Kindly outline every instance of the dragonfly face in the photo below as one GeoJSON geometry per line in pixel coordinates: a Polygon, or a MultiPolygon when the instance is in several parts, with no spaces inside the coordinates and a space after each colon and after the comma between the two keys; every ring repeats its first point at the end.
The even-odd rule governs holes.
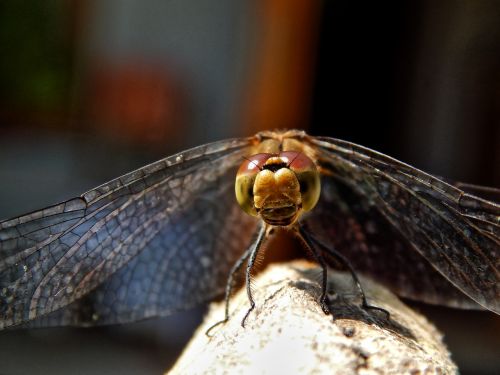
{"type": "Polygon", "coordinates": [[[309,233],[344,255],[358,272],[367,274],[402,296],[430,303],[462,308],[485,308],[500,314],[500,205],[490,199],[500,199],[500,190],[488,189],[489,201],[480,197],[482,189],[441,179],[373,150],[338,139],[311,136],[297,130],[258,133],[252,137],[226,140],[200,146],[163,159],[113,180],[68,201],[18,217],[0,222],[0,329],[13,326],[47,326],[115,324],[168,315],[212,299],[222,294],[232,267],[251,244],[260,221],[266,225],[301,226],[309,233]],[[235,189],[235,176],[240,167],[235,189]]]}
{"type": "Polygon", "coordinates": [[[320,195],[320,180],[319,173],[313,161],[301,152],[295,151],[283,151],[278,154],[263,153],[254,155],[246,159],[240,167],[236,177],[235,190],[238,203],[245,212],[253,216],[259,216],[268,224],[275,226],[287,226],[295,223],[302,212],[310,211],[317,203],[320,195]]]}

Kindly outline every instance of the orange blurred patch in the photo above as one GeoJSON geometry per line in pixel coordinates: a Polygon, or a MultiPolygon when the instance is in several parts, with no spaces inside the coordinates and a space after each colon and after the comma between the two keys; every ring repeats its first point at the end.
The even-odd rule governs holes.
{"type": "Polygon", "coordinates": [[[122,65],[110,64],[102,64],[91,69],[88,80],[85,101],[88,105],[86,114],[98,128],[114,137],[118,137],[126,141],[151,145],[164,145],[168,139],[169,143],[179,136],[179,131],[185,123],[185,96],[180,84],[176,78],[162,66],[133,63],[127,63],[122,65]]]}
{"type": "Polygon", "coordinates": [[[249,83],[243,104],[242,121],[249,134],[262,130],[287,127],[292,128],[304,128],[308,123],[312,92],[321,6],[321,2],[317,1],[285,0],[268,0],[255,3],[257,10],[259,27],[255,37],[257,48],[254,55],[253,69],[250,75],[249,83]]]}

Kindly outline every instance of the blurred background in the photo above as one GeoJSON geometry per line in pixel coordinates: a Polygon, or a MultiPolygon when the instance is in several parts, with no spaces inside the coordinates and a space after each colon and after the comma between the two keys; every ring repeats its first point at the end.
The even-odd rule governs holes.
{"type": "MultiPolygon", "coordinates": [[[[188,147],[228,137],[249,135],[266,128],[302,128],[314,135],[328,135],[359,143],[397,158],[432,173],[467,182],[500,187],[500,2],[491,0],[436,1],[424,0],[391,4],[336,1],[262,0],[169,0],[45,0],[0,1],[0,219],[4,219],[68,199],[121,174],[188,147]]],[[[0,332],[0,374],[34,373],[159,373],[170,366],[202,317],[203,308],[169,318],[125,326],[94,329],[60,329],[0,332]]],[[[500,373],[500,319],[488,312],[467,312],[415,304],[445,333],[445,340],[464,374],[500,373]]]]}

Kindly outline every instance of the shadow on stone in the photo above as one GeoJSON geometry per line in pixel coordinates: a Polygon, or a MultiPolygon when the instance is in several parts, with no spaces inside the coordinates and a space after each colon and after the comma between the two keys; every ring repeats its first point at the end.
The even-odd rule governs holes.
{"type": "MultiPolygon", "coordinates": [[[[411,330],[404,326],[394,319],[392,315],[387,316],[383,311],[363,307],[361,297],[348,273],[330,270],[327,284],[328,306],[334,321],[340,319],[348,319],[375,325],[381,328],[410,339],[416,341],[415,337],[411,330]]],[[[307,269],[297,268],[295,269],[305,280],[294,281],[290,282],[290,286],[304,291],[312,296],[317,300],[321,292],[318,282],[321,278],[319,269],[315,268],[307,269]]],[[[386,294],[382,297],[387,298],[387,293],[391,299],[398,299],[386,291],[380,291],[381,287],[374,282],[361,277],[363,287],[369,304],[374,306],[383,308],[382,304],[377,303],[382,298],[381,293],[386,294]],[[367,288],[368,283],[371,285],[367,288]]]]}

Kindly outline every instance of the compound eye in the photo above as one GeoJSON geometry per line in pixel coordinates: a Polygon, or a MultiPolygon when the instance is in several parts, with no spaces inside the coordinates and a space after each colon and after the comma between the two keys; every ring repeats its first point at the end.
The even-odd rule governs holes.
{"type": "Polygon", "coordinates": [[[311,159],[301,152],[289,151],[280,153],[280,156],[288,163],[288,167],[294,172],[299,182],[302,202],[302,208],[305,212],[311,210],[317,203],[319,199],[321,190],[320,179],[319,173],[315,164],[311,159]]]}
{"type": "Polygon", "coordinates": [[[235,188],[236,199],[241,208],[248,214],[254,216],[259,216],[254,205],[254,201],[253,188],[256,176],[262,170],[263,166],[268,159],[274,155],[265,153],[254,155],[246,159],[241,165],[236,175],[235,188]]]}

